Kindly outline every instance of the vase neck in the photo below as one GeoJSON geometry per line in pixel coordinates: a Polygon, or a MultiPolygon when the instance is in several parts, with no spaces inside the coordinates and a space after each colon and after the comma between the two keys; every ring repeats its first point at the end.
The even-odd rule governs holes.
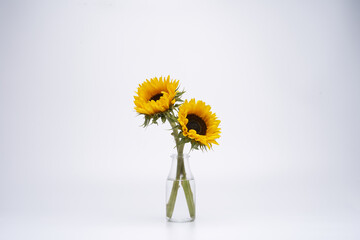
{"type": "Polygon", "coordinates": [[[192,172],[191,172],[189,164],[189,155],[187,154],[177,155],[179,154],[173,154],[171,157],[172,161],[171,168],[168,177],[169,180],[192,180],[193,178],[192,172]]]}

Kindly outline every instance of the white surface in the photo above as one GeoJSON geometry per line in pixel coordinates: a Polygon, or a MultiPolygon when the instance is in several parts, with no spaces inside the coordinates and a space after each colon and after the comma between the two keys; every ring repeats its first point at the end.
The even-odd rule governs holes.
{"type": "Polygon", "coordinates": [[[58,194],[54,193],[39,200],[43,205],[39,208],[16,214],[2,215],[0,233],[1,239],[145,239],[217,239],[221,238],[232,239],[262,239],[266,238],[275,239],[357,239],[359,235],[359,219],[353,211],[360,211],[352,207],[359,203],[350,201],[346,196],[333,196],[340,193],[337,189],[336,193],[300,188],[292,185],[284,191],[284,182],[266,183],[267,189],[263,189],[263,182],[258,186],[246,184],[237,184],[232,190],[230,186],[224,188],[224,179],[220,184],[215,181],[199,181],[198,188],[198,217],[195,222],[182,224],[174,223],[167,223],[164,218],[164,209],[162,181],[157,182],[145,181],[147,188],[129,183],[126,187],[119,184],[109,187],[100,186],[87,189],[83,187],[77,191],[60,190],[58,194]],[[212,186],[221,196],[214,195],[208,185],[212,186]]]}
{"type": "Polygon", "coordinates": [[[360,239],[360,211],[360,127],[360,61],[359,4],[355,1],[279,1],[270,3],[254,1],[36,1],[0,1],[0,239],[284,239],[360,239]],[[168,74],[180,80],[188,98],[195,97],[209,103],[222,121],[220,145],[207,153],[195,152],[191,154],[191,165],[197,184],[197,221],[189,224],[169,224],[164,219],[165,180],[170,167],[170,156],[173,145],[167,126],[140,128],[142,121],[133,110],[133,96],[138,84],[147,78],[168,74]]]}

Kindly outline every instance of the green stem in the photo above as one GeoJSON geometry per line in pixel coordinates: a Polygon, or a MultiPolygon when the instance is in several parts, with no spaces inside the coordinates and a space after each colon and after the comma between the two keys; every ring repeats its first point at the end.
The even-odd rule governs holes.
{"type": "Polygon", "coordinates": [[[176,129],[176,125],[174,121],[171,118],[171,116],[166,115],[167,119],[170,124],[172,128],[174,139],[176,143],[176,146],[178,154],[177,164],[176,179],[174,180],[173,185],[169,199],[169,200],[166,206],[166,214],[169,219],[171,218],[173,213],[179,186],[180,188],[179,182],[181,173],[181,169],[183,164],[183,155],[182,151],[184,146],[180,144],[180,142],[178,134],[178,130],[176,129]]]}
{"type": "Polygon", "coordinates": [[[195,217],[195,205],[193,197],[193,193],[191,189],[191,184],[190,186],[189,180],[185,180],[181,182],[184,190],[185,196],[189,210],[190,217],[193,218],[195,217]]]}
{"type": "MultiPolygon", "coordinates": [[[[171,116],[167,115],[166,117],[172,127],[174,139],[176,143],[177,153],[178,151],[177,165],[176,178],[173,183],[173,185],[169,199],[166,208],[166,214],[169,219],[171,218],[174,210],[177,195],[179,186],[181,180],[184,191],[187,203],[189,210],[190,217],[195,217],[195,205],[192,192],[191,187],[188,180],[186,180],[186,174],[184,166],[183,149],[184,151],[184,143],[180,144],[179,133],[176,127],[176,123],[171,119],[171,116]]],[[[168,114],[170,114],[174,115],[172,112],[168,114]]]]}
{"type": "Polygon", "coordinates": [[[170,197],[166,206],[166,216],[170,219],[172,216],[174,209],[175,204],[178,191],[179,185],[179,181],[175,180],[174,180],[172,189],[170,197]]]}

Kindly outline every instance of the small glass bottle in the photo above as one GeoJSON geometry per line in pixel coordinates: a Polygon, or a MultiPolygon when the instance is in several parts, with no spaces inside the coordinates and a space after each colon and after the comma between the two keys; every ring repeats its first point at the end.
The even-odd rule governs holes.
{"type": "Polygon", "coordinates": [[[172,159],[172,163],[169,175],[168,176],[166,186],[166,217],[168,221],[173,222],[190,222],[195,220],[195,183],[194,178],[191,171],[189,167],[189,155],[187,154],[178,155],[174,153],[171,157],[172,159]]]}

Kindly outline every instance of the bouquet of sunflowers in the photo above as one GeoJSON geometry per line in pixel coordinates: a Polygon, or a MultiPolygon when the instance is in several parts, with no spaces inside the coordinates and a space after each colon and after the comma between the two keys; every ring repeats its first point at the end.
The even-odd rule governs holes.
{"type": "Polygon", "coordinates": [[[184,157],[184,145],[190,143],[190,151],[199,149],[203,150],[212,149],[212,144],[218,144],[216,139],[220,137],[220,130],[219,126],[220,122],[215,113],[211,113],[211,107],[202,101],[193,99],[184,101],[181,99],[185,91],[179,91],[179,80],[173,80],[169,77],[152,78],[140,84],[134,97],[135,109],[139,115],[143,115],[144,119],[143,128],[151,124],[158,124],[159,119],[164,124],[167,120],[171,127],[172,135],[175,141],[177,153],[177,167],[169,198],[167,199],[166,210],[166,215],[168,220],[172,220],[172,218],[179,188],[182,187],[186,199],[190,220],[194,220],[195,216],[195,206],[193,189],[187,179],[184,157]]]}

